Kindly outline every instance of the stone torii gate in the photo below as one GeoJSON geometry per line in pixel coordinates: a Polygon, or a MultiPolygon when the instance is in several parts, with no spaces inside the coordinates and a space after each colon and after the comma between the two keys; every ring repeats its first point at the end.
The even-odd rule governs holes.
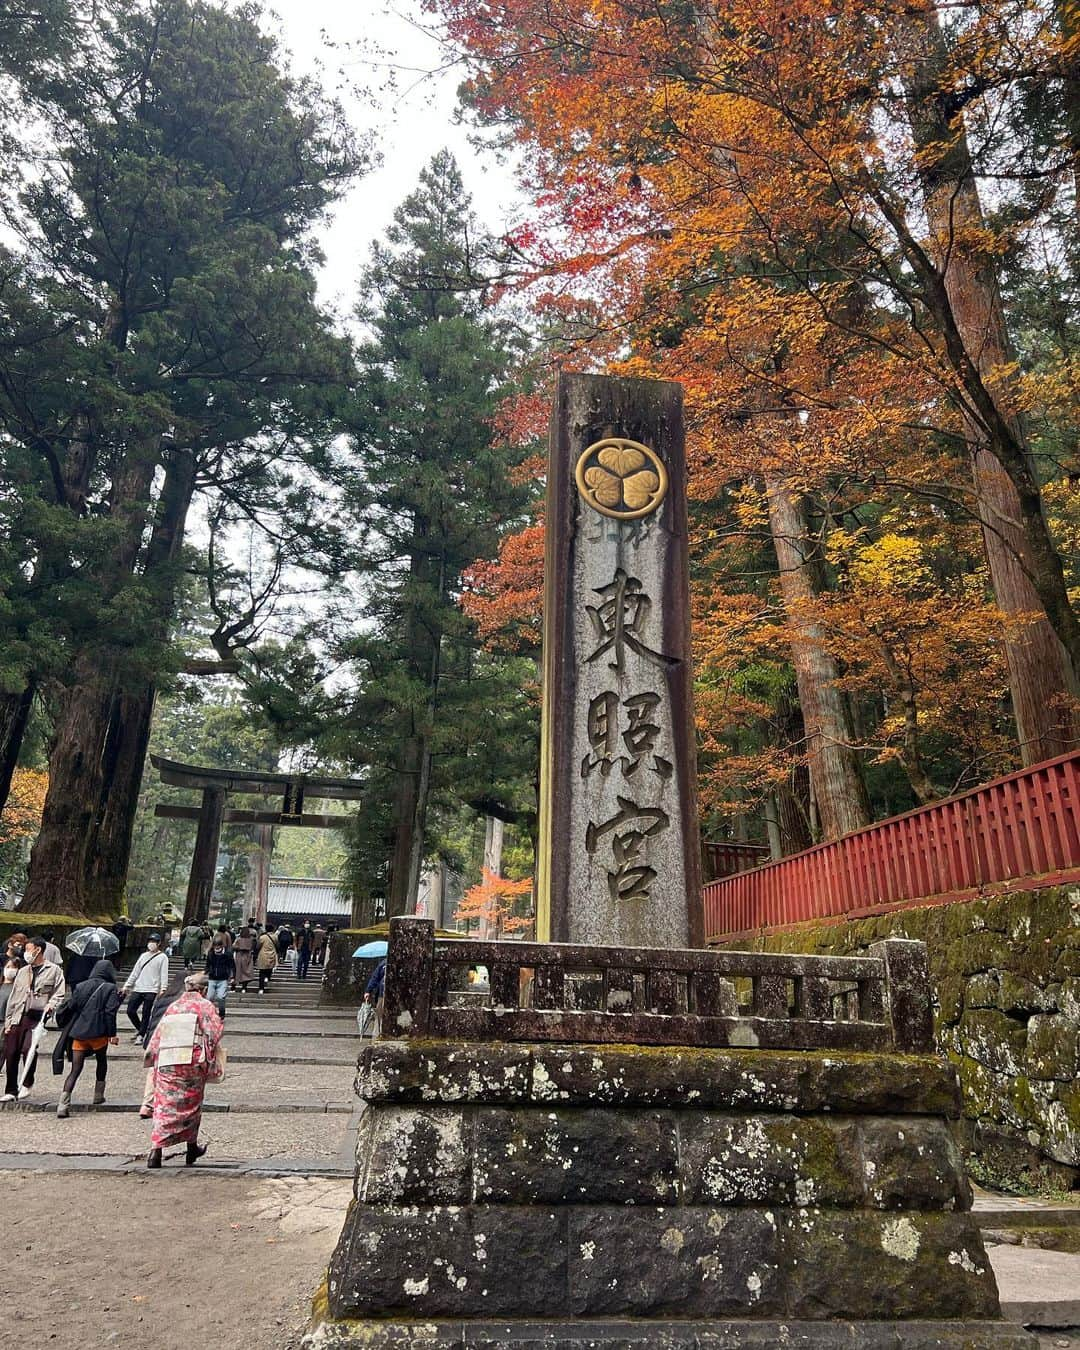
{"type": "Polygon", "coordinates": [[[222,823],[319,828],[342,828],[349,822],[347,815],[304,812],[305,799],[357,800],[362,796],[365,786],[360,780],[240,770],[226,770],[182,764],[154,754],[150,758],[164,784],[200,790],[202,795],[200,806],[157,804],[154,815],[166,819],[197,820],[198,827],[185,904],[184,924],[201,923],[207,918],[215,879],[222,823]],[[280,811],[226,808],[228,794],[282,796],[282,807],[280,811]]]}

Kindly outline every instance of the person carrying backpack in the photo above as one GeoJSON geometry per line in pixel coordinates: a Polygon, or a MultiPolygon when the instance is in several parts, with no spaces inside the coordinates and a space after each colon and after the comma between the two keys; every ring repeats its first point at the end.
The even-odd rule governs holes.
{"type": "Polygon", "coordinates": [[[117,988],[114,966],[107,960],[98,960],[90,976],[76,986],[70,998],[69,1018],[53,1052],[53,1073],[62,1072],[65,1053],[70,1057],[72,1067],[63,1085],[57,1110],[57,1118],[69,1118],[72,1095],[88,1055],[95,1056],[96,1068],[93,1106],[104,1104],[108,1062],[108,1046],[118,1044],[116,1017],[120,1004],[120,992],[117,988]]]}

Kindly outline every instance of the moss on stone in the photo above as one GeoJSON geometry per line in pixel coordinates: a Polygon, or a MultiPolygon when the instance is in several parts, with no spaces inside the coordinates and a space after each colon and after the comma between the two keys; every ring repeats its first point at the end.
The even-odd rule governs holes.
{"type": "Polygon", "coordinates": [[[1080,1072],[1080,1028],[1074,1020],[1060,1014],[1032,1016],[1028,1024],[1026,1060],[1029,1075],[1037,1079],[1073,1081],[1080,1072]]]}
{"type": "Polygon", "coordinates": [[[1029,1079],[1024,1075],[1018,1075],[1013,1082],[1011,1099],[1019,1115],[1025,1120],[1033,1121],[1039,1118],[1039,1106],[1031,1090],[1029,1079]]]}
{"type": "Polygon", "coordinates": [[[997,1008],[999,1005],[1001,976],[999,971],[984,971],[964,982],[960,976],[952,975],[945,977],[948,981],[955,981],[963,990],[962,1004],[967,1010],[997,1008]]]}
{"type": "Polygon", "coordinates": [[[935,1030],[938,1046],[960,1075],[965,1120],[995,1130],[995,1145],[986,1152],[983,1180],[1007,1188],[1036,1189],[1051,1178],[1068,1183],[1080,1177],[1080,1152],[1080,1087],[1070,1082],[1080,1064],[1080,980],[1080,887],[1054,887],[988,896],[946,905],[925,906],[839,923],[806,924],[732,945],[766,951],[844,955],[865,953],[872,943],[890,935],[926,941],[935,999],[935,1030]]]}
{"type": "Polygon", "coordinates": [[[1075,1081],[1067,1085],[1063,1085],[1059,1088],[1057,1099],[1061,1106],[1066,1121],[1070,1129],[1080,1136],[1080,1084],[1075,1081]]]}
{"type": "Polygon", "coordinates": [[[937,981],[935,990],[937,1005],[937,1019],[940,1024],[949,1025],[956,1022],[962,1012],[965,1001],[965,984],[961,977],[954,975],[946,975],[937,981]]]}

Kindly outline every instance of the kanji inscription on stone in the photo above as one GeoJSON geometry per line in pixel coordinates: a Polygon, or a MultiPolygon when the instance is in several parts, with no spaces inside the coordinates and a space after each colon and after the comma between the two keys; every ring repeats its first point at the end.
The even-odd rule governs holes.
{"type": "Polygon", "coordinates": [[[700,872],[689,644],[685,476],[680,387],[672,383],[565,374],[559,380],[553,417],[548,482],[540,864],[538,937],[580,943],[683,947],[701,944],[700,872]]]}

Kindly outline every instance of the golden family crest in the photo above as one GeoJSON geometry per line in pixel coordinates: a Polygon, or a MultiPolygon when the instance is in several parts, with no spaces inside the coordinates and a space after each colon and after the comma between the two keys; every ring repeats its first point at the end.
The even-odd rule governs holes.
{"type": "Polygon", "coordinates": [[[617,519],[639,519],[655,511],[663,501],[668,489],[668,473],[662,461],[650,448],[638,442],[623,438],[609,438],[594,443],[583,452],[577,462],[575,475],[578,491],[587,504],[602,515],[617,519]]]}

